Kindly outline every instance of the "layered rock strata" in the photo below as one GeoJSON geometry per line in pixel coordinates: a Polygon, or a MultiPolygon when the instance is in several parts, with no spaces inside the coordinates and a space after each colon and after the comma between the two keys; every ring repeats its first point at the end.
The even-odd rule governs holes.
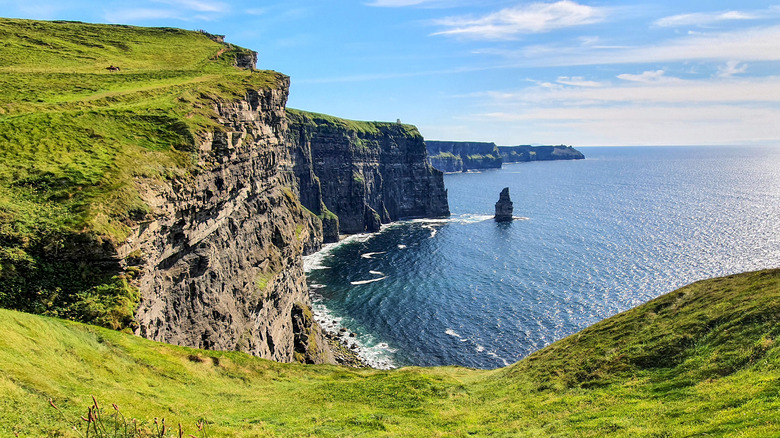
{"type": "Polygon", "coordinates": [[[570,146],[558,145],[560,146],[538,146],[523,145],[519,146],[499,146],[498,149],[504,162],[521,162],[536,161],[567,160],[583,159],[586,157],[580,151],[570,146]]]}
{"type": "Polygon", "coordinates": [[[285,143],[286,123],[285,106],[289,81],[280,74],[277,88],[249,91],[244,100],[214,104],[222,128],[198,137],[198,172],[187,179],[177,179],[167,184],[139,181],[139,189],[144,199],[154,210],[153,218],[139,226],[119,251],[128,265],[139,273],[136,282],[141,294],[136,334],[158,341],[207,349],[238,350],[282,362],[298,361],[313,363],[331,362],[332,358],[319,328],[310,315],[310,302],[302,266],[302,254],[309,248],[318,247],[322,240],[320,220],[302,207],[289,185],[292,161],[285,143]]]}
{"type": "Polygon", "coordinates": [[[563,160],[585,159],[584,155],[576,149],[570,146],[532,146],[528,145],[512,146],[498,146],[494,143],[471,142],[433,141],[427,140],[426,144],[431,164],[436,168],[444,172],[462,172],[473,170],[500,168],[504,162],[517,162],[563,160]]]}
{"type": "Polygon", "coordinates": [[[424,140],[415,127],[398,123],[372,122],[358,122],[295,110],[288,110],[290,154],[293,158],[293,172],[298,182],[297,191],[302,204],[323,220],[326,241],[335,241],[340,233],[376,232],[382,224],[405,218],[449,216],[449,211],[442,173],[429,165],[424,140]]]}
{"type": "Polygon", "coordinates": [[[495,143],[479,142],[470,142],[436,141],[428,140],[425,142],[430,158],[431,164],[436,168],[445,172],[459,172],[464,171],[497,168],[501,168],[502,164],[501,156],[495,143]]]}
{"type": "Polygon", "coordinates": [[[509,192],[509,188],[507,187],[501,191],[498,202],[495,205],[495,214],[494,219],[498,222],[505,222],[513,220],[513,203],[510,198],[509,192]]]}

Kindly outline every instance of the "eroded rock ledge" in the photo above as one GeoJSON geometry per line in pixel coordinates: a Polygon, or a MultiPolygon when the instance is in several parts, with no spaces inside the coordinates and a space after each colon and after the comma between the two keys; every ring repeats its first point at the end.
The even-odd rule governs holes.
{"type": "Polygon", "coordinates": [[[285,108],[289,80],[285,76],[277,89],[250,91],[244,100],[215,104],[223,129],[202,135],[198,140],[200,170],[192,178],[161,185],[138,182],[145,200],[155,211],[154,220],[141,225],[121,251],[141,272],[137,282],[141,295],[136,333],[147,338],[174,344],[221,350],[239,350],[282,362],[299,361],[313,363],[331,362],[332,358],[316,323],[307,317],[310,305],[301,259],[305,248],[318,246],[322,239],[320,221],[301,207],[289,184],[287,169],[291,164],[285,142],[286,123],[285,108]]]}
{"type": "Polygon", "coordinates": [[[423,138],[414,126],[387,122],[362,122],[340,119],[325,115],[288,109],[289,139],[294,165],[294,173],[298,183],[297,192],[303,205],[323,219],[325,241],[336,241],[339,233],[376,232],[382,224],[405,218],[449,216],[449,209],[442,173],[429,164],[423,138]]]}
{"type": "Polygon", "coordinates": [[[221,128],[198,137],[198,172],[186,180],[178,179],[168,183],[138,181],[139,191],[154,211],[153,219],[143,222],[118,252],[129,269],[139,272],[135,283],[142,294],[137,317],[139,335],[162,342],[218,350],[238,350],[281,362],[328,363],[334,360],[325,336],[311,316],[311,306],[302,265],[302,255],[317,250],[324,240],[336,240],[339,234],[377,230],[381,224],[406,217],[435,217],[449,215],[442,173],[429,166],[423,139],[413,126],[388,123],[354,122],[285,109],[289,79],[280,75],[280,85],[274,89],[250,91],[244,100],[214,104],[221,128]]]}

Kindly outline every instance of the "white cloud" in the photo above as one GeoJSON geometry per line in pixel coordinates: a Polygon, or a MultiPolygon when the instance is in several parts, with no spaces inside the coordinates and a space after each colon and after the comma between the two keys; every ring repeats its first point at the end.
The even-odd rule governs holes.
{"type": "Polygon", "coordinates": [[[206,21],[214,18],[215,15],[230,12],[230,6],[225,3],[214,1],[188,0],[153,0],[154,3],[171,6],[170,7],[150,8],[130,8],[108,11],[104,13],[104,18],[110,22],[119,22],[123,23],[135,21],[148,20],[169,20],[192,21],[202,20],[206,21]],[[193,16],[193,12],[199,13],[193,16]]]}
{"type": "Polygon", "coordinates": [[[553,3],[535,3],[506,9],[480,17],[452,17],[438,20],[434,23],[447,29],[432,34],[477,39],[487,39],[492,40],[511,39],[521,34],[528,34],[549,32],[553,30],[596,23],[604,20],[607,14],[607,9],[584,5],[568,0],[563,0],[553,3]]]}
{"type": "Polygon", "coordinates": [[[535,105],[546,102],[555,105],[587,102],[591,104],[619,104],[637,102],[658,104],[683,103],[687,104],[718,103],[773,103],[780,106],[780,76],[774,77],[747,79],[672,80],[641,82],[625,82],[610,86],[574,88],[552,88],[541,86],[527,88],[515,93],[502,92],[484,94],[498,104],[518,105],[529,104],[535,105]]]}
{"type": "MultiPolygon", "coordinates": [[[[542,83],[514,92],[491,92],[473,95],[487,110],[475,116],[482,123],[500,132],[506,131],[520,136],[524,132],[546,132],[554,136],[540,141],[580,144],[729,144],[753,141],[780,141],[780,126],[775,122],[780,116],[780,76],[754,79],[729,79],[621,81],[614,84],[605,83],[600,87],[549,87],[542,83]]],[[[646,78],[664,78],[663,73],[647,72],[646,78]]]]}
{"type": "Polygon", "coordinates": [[[632,105],[618,108],[604,107],[589,108],[578,107],[532,108],[524,112],[500,112],[480,114],[472,117],[485,125],[508,131],[515,139],[508,142],[517,142],[516,138],[527,138],[530,132],[546,132],[547,137],[541,138],[540,142],[581,145],[687,145],[750,144],[760,142],[776,144],[780,139],[780,128],[775,122],[780,116],[780,110],[776,107],[751,107],[735,108],[730,105],[702,106],[690,105],[662,105],[654,106],[632,105]]]}
{"type": "Polygon", "coordinates": [[[170,9],[136,8],[131,8],[129,9],[125,9],[107,12],[103,15],[106,21],[114,23],[126,23],[141,20],[148,20],[171,19],[182,20],[181,12],[176,10],[170,9]]]}
{"type": "Polygon", "coordinates": [[[732,77],[737,74],[741,74],[746,72],[748,67],[746,64],[741,64],[737,61],[728,61],[725,65],[718,68],[717,76],[721,78],[728,78],[732,77]]]}
{"type": "Polygon", "coordinates": [[[640,74],[623,74],[616,76],[620,79],[632,82],[641,82],[645,83],[654,82],[667,82],[680,81],[680,79],[671,77],[667,77],[664,70],[657,70],[653,71],[646,71],[640,74]]]}
{"type": "Polygon", "coordinates": [[[695,13],[675,15],[663,18],[656,21],[654,25],[661,27],[703,26],[705,26],[724,21],[743,20],[754,20],[762,17],[756,14],[737,11],[725,11],[727,12],[705,13],[695,13]]]}
{"type": "Polygon", "coordinates": [[[560,76],[556,82],[560,84],[579,87],[600,87],[604,86],[604,83],[600,82],[586,80],[585,78],[581,77],[570,77],[560,76]]]}
{"type": "Polygon", "coordinates": [[[476,53],[496,55],[513,60],[520,66],[568,66],[589,65],[640,64],[664,62],[719,61],[725,62],[736,59],[747,61],[780,61],[780,25],[771,27],[759,27],[735,31],[706,34],[687,35],[652,45],[623,48],[596,48],[580,45],[573,46],[553,45],[544,45],[530,46],[517,50],[484,49],[476,53]]]}

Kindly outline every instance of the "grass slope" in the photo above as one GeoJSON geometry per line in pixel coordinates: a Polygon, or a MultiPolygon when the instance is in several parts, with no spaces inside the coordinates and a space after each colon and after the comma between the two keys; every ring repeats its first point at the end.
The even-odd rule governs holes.
{"type": "Polygon", "coordinates": [[[66,22],[0,19],[0,306],[27,311],[80,319],[121,329],[132,319],[135,295],[124,280],[91,264],[66,259],[89,258],[88,251],[124,241],[130,227],[154,214],[139,196],[135,182],[142,179],[150,184],[174,178],[186,178],[196,171],[194,149],[198,132],[221,129],[213,108],[216,101],[244,97],[248,89],[278,87],[283,77],[275,72],[242,70],[234,67],[235,58],[248,50],[214,41],[203,33],[169,28],[146,28],[66,22]],[[105,70],[110,65],[121,67],[119,72],[105,70]]]}
{"type": "Polygon", "coordinates": [[[238,353],[205,351],[165,345],[97,327],[3,310],[0,318],[0,436],[77,436],[70,429],[95,396],[105,404],[117,403],[126,416],[144,419],[167,417],[168,424],[183,423],[186,433],[196,434],[195,423],[203,417],[209,422],[209,436],[591,436],[671,437],[680,436],[779,436],[780,432],[780,355],[777,339],[780,329],[780,270],[770,270],[698,282],[602,322],[554,344],[505,369],[487,371],[450,367],[385,371],[274,363],[238,353]],[[50,397],[62,408],[64,418],[47,404],[50,397]]]}
{"type": "Polygon", "coordinates": [[[287,108],[287,117],[291,124],[302,126],[307,126],[313,129],[326,130],[332,130],[338,132],[350,131],[358,134],[367,136],[380,134],[384,131],[390,131],[397,135],[403,135],[409,137],[421,137],[417,127],[413,125],[389,122],[371,121],[360,121],[345,119],[329,115],[287,108]]]}

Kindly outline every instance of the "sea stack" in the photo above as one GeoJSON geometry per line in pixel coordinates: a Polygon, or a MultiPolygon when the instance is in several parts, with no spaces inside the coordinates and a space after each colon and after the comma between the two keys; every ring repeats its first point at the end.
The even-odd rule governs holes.
{"type": "Polygon", "coordinates": [[[499,201],[495,205],[495,221],[499,222],[512,221],[513,217],[513,204],[510,198],[509,192],[509,188],[505,187],[500,194],[499,201]]]}

